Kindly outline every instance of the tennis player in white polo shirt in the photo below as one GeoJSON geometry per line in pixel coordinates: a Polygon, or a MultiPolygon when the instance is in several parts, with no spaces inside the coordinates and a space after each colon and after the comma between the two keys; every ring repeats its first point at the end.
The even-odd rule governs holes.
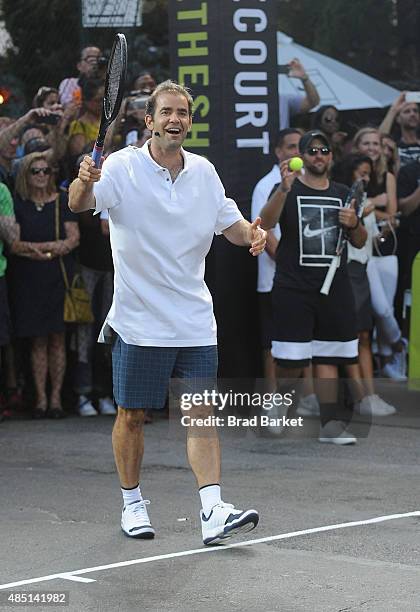
{"type": "MultiPolygon", "coordinates": [[[[141,148],[128,147],[110,155],[103,164],[102,170],[95,168],[91,158],[85,155],[78,177],[71,185],[69,205],[73,213],[95,208],[95,214],[108,210],[110,234],[115,272],[115,282],[113,303],[101,333],[102,340],[113,334],[113,383],[118,412],[112,435],[114,454],[123,496],[122,529],[128,537],[153,538],[155,533],[151,525],[146,507],[150,502],[142,497],[139,481],[143,450],[143,422],[145,409],[163,409],[170,378],[215,381],[217,376],[217,336],[211,296],[204,281],[205,259],[215,234],[223,234],[233,245],[248,246],[253,257],[263,253],[267,234],[259,227],[259,217],[251,224],[243,218],[234,201],[226,197],[223,186],[212,164],[204,158],[183,150],[182,145],[192,124],[193,100],[187,89],[171,81],[166,81],[157,87],[147,102],[145,122],[153,137],[141,148]]],[[[216,430],[200,435],[188,427],[187,455],[198,484],[202,508],[200,514],[204,544],[213,544],[256,527],[259,517],[255,510],[242,511],[222,501],[220,486],[220,449],[216,430]]],[[[211,407],[201,406],[200,415],[211,414],[211,407]]]]}

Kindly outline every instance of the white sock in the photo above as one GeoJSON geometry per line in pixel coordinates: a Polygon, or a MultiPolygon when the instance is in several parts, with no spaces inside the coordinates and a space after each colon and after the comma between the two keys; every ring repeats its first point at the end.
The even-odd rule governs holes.
{"type": "Polygon", "coordinates": [[[220,485],[216,484],[207,485],[199,489],[202,507],[205,516],[208,516],[215,505],[221,502],[221,490],[220,485]]]}
{"type": "Polygon", "coordinates": [[[134,502],[143,500],[142,499],[142,497],[139,484],[137,486],[131,489],[120,488],[123,496],[124,507],[134,502]]]}

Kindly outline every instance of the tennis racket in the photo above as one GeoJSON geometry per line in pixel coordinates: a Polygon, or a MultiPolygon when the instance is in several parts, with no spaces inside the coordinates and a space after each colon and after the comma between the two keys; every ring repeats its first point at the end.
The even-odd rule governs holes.
{"type": "Polygon", "coordinates": [[[100,166],[106,133],[109,127],[119,113],[123,96],[127,69],[127,45],[125,35],[118,33],[115,37],[108,64],[105,83],[105,88],[100,126],[98,134],[92,154],[92,158],[96,167],[100,166]]]}
{"type": "MultiPolygon", "coordinates": [[[[328,269],[324,282],[320,291],[324,295],[328,295],[336,272],[340,264],[341,255],[348,239],[348,235],[346,231],[342,229],[340,232],[336,249],[336,254],[333,258],[328,269]]],[[[356,215],[359,217],[362,211],[362,206],[365,196],[365,187],[362,179],[359,179],[352,184],[344,205],[344,208],[349,208],[352,204],[352,200],[356,201],[355,207],[356,215]]]]}

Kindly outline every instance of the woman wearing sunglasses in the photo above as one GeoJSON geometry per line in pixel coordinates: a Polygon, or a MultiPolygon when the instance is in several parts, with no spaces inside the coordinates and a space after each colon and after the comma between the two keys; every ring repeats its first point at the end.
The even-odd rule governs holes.
{"type": "Polygon", "coordinates": [[[341,159],[346,152],[348,140],[348,133],[341,130],[341,120],[338,109],[332,105],[324,105],[319,108],[313,116],[312,123],[312,130],[318,130],[324,133],[328,138],[331,144],[334,160],[337,161],[341,159]]]}
{"type": "Polygon", "coordinates": [[[12,245],[11,278],[11,303],[15,335],[19,338],[31,338],[31,364],[36,396],[33,412],[34,418],[60,418],[64,415],[61,405],[61,391],[66,365],[63,311],[64,305],[64,284],[59,260],[61,256],[71,280],[73,269],[71,252],[78,245],[79,237],[77,222],[67,206],[67,194],[57,193],[54,177],[47,157],[42,153],[34,153],[24,157],[20,165],[16,183],[15,214],[19,229],[19,239],[12,245]],[[49,373],[51,391],[49,409],[47,398],[47,381],[49,373]],[[56,227],[56,215],[58,209],[59,214],[58,237],[56,227]]]}

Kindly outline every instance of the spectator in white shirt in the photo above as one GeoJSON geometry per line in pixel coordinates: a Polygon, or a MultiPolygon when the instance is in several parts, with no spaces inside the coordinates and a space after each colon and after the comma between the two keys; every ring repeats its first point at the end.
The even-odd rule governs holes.
{"type": "MultiPolygon", "coordinates": [[[[270,332],[271,310],[271,292],[276,265],[275,260],[275,255],[280,237],[280,227],[278,223],[274,228],[267,232],[267,240],[265,252],[258,258],[258,274],[257,287],[259,306],[261,344],[263,351],[264,377],[273,390],[276,386],[275,364],[271,354],[271,336],[270,332]]],[[[267,202],[274,188],[281,182],[280,163],[299,154],[299,143],[301,136],[301,131],[295,128],[286,128],[279,132],[274,150],[278,163],[274,165],[270,172],[260,179],[256,185],[252,194],[251,215],[252,222],[259,216],[261,211],[267,202]]]]}

